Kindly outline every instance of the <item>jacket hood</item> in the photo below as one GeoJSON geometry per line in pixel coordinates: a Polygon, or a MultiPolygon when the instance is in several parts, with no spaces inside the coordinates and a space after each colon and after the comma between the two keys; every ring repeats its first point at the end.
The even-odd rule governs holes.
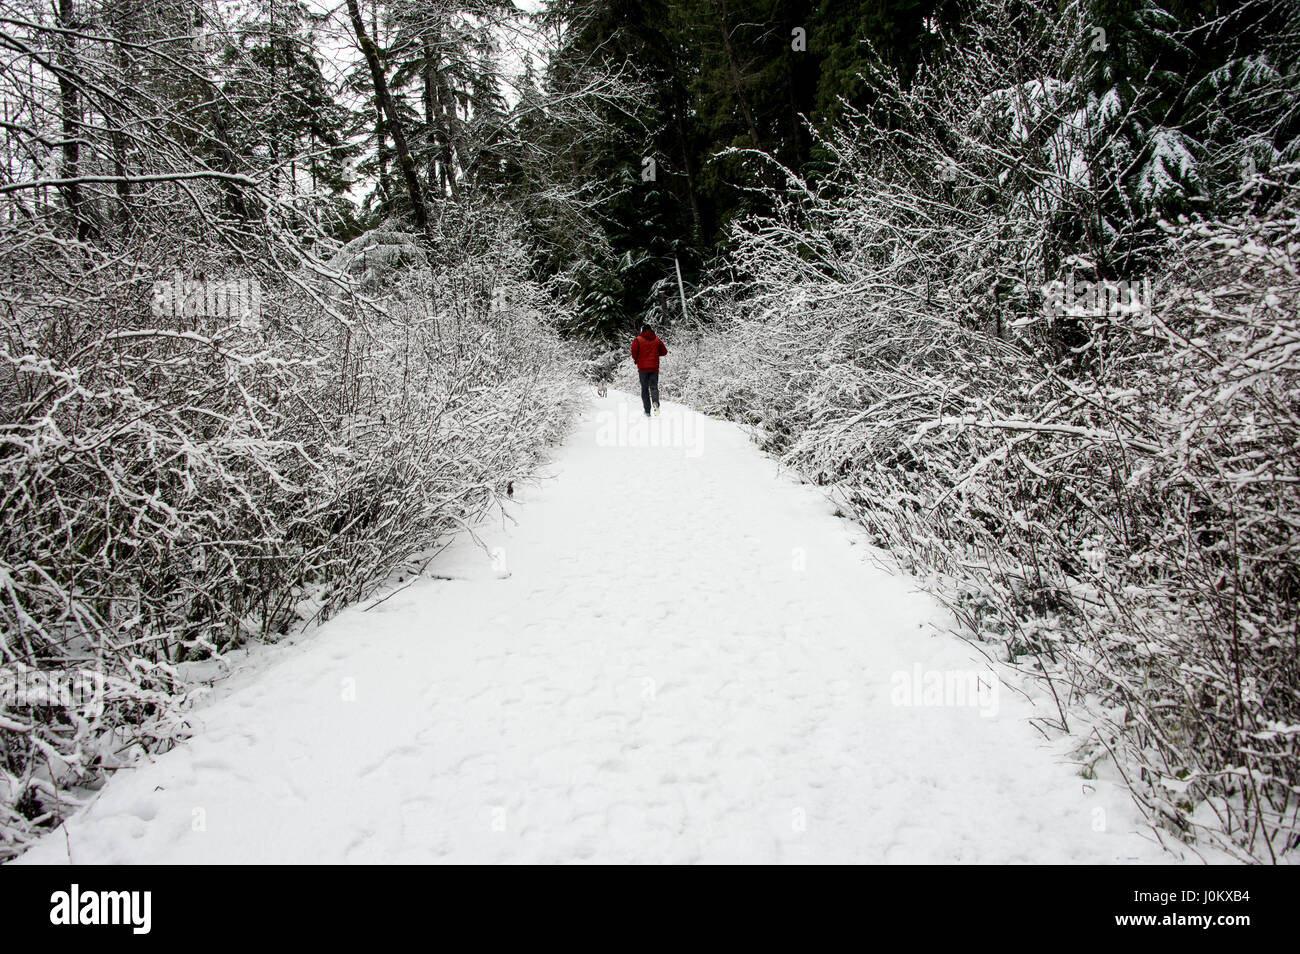
{"type": "Polygon", "coordinates": [[[646,331],[639,334],[638,337],[650,341],[656,340],[656,334],[652,331],[646,331]]]}

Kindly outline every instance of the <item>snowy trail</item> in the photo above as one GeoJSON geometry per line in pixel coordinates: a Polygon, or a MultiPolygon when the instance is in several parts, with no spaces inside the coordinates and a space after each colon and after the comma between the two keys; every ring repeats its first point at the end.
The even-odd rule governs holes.
{"type": "Polygon", "coordinates": [[[85,812],[41,841],[21,862],[630,862],[1157,862],[1174,860],[1141,835],[1126,794],[1106,782],[1085,782],[1027,722],[1028,703],[1004,687],[991,705],[913,706],[895,704],[893,674],[979,668],[977,652],[942,630],[951,623],[936,603],[870,563],[867,551],[815,490],[783,477],[737,428],[668,404],[654,425],[668,446],[632,446],[645,426],[636,397],[613,392],[592,405],[549,469],[556,478],[518,493],[517,524],[479,529],[510,575],[502,579],[483,550],[461,540],[428,570],[455,580],[424,579],[366,611],[354,607],[314,633],[259,652],[194,714],[195,736],[177,749],[112,779],[85,812]]]}

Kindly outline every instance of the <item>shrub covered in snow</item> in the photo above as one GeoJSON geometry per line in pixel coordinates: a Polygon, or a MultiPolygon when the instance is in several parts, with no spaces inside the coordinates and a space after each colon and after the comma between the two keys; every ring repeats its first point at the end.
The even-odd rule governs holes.
{"type": "Polygon", "coordinates": [[[136,753],[163,748],[185,731],[184,705],[196,688],[186,677],[187,664],[327,617],[491,506],[565,430],[575,406],[578,372],[550,326],[556,305],[543,289],[523,280],[524,254],[503,231],[482,256],[429,264],[409,236],[388,232],[354,240],[317,271],[260,269],[261,313],[256,322],[195,313],[153,314],[148,284],[65,250],[55,239],[0,249],[12,306],[0,316],[0,480],[4,495],[0,533],[0,628],[5,635],[0,703],[0,860],[76,805],[79,790],[136,753]],[[88,671],[103,689],[65,705],[35,705],[15,691],[42,673],[88,671]],[[38,257],[59,267],[35,268],[38,257]]]}
{"type": "Polygon", "coordinates": [[[769,195],[778,212],[739,227],[731,266],[746,281],[743,295],[724,287],[709,311],[718,323],[698,341],[679,347],[663,393],[753,425],[760,442],[829,493],[907,567],[931,578],[977,637],[1000,644],[1004,659],[1038,673],[1054,702],[1053,728],[1075,734],[1088,773],[1109,758],[1157,825],[1193,840],[1203,837],[1248,857],[1274,859],[1297,844],[1300,726],[1296,640],[1300,625],[1300,169],[1275,157],[1268,174],[1219,184],[1224,214],[1162,222],[1159,191],[1196,188],[1191,147],[1166,130],[1148,129],[1145,161],[1127,166],[1128,179],[1104,181],[1114,165],[1091,146],[1116,109],[1107,97],[1045,79],[1028,83],[990,37],[975,39],[949,74],[931,74],[909,91],[881,80],[881,98],[903,122],[855,121],[822,145],[836,165],[816,188],[792,176],[769,195]],[[1069,277],[1102,289],[1049,308],[1051,282],[1069,277]],[[1074,224],[1101,220],[1108,231],[1098,248],[1074,224]],[[1125,279],[1144,289],[1142,298],[1118,292],[1125,279]]]}

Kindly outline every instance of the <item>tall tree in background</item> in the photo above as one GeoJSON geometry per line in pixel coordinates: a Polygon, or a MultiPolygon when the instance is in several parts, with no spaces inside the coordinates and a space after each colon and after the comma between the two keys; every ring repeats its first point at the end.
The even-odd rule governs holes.
{"type": "Polygon", "coordinates": [[[258,121],[225,131],[232,148],[247,156],[263,148],[280,167],[282,187],[292,195],[301,192],[317,194],[336,210],[337,228],[347,229],[356,216],[343,198],[354,183],[348,169],[361,150],[356,138],[361,118],[340,101],[324,73],[317,32],[323,26],[323,16],[311,12],[300,0],[259,0],[253,17],[230,43],[239,45],[238,51],[229,47],[221,56],[232,64],[223,84],[224,97],[241,116],[258,116],[258,121]],[[262,80],[269,81],[274,93],[268,97],[262,80]]]}
{"type": "Polygon", "coordinates": [[[419,231],[427,236],[429,232],[428,210],[425,205],[423,186],[408,144],[403,117],[399,113],[389,87],[386,71],[378,49],[366,29],[357,0],[347,0],[347,7],[355,35],[367,64],[372,82],[377,111],[382,114],[385,132],[391,139],[407,192],[410,212],[419,231]]]}
{"type": "Polygon", "coordinates": [[[573,249],[573,258],[584,259],[579,299],[600,301],[605,320],[584,323],[611,333],[614,314],[626,328],[651,312],[664,313],[658,290],[680,258],[689,277],[697,277],[724,252],[731,224],[770,208],[759,188],[776,185],[788,170],[801,176],[819,161],[812,130],[839,117],[842,99],[859,107],[870,99],[870,89],[857,75],[875,66],[894,70],[911,80],[925,58],[941,47],[939,27],[957,16],[957,0],[920,0],[904,4],[844,4],[812,0],[558,0],[547,7],[546,16],[564,40],[548,65],[554,89],[575,73],[631,62],[651,93],[637,115],[610,114],[612,136],[572,157],[589,179],[609,185],[599,211],[604,233],[586,249],[573,249]],[[654,179],[639,179],[644,161],[654,160],[654,179]],[[586,254],[597,246],[608,248],[598,255],[586,254]]]}

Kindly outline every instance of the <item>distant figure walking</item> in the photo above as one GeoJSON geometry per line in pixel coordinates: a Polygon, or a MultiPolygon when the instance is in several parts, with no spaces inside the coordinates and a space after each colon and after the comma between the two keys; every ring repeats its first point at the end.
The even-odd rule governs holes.
{"type": "Polygon", "coordinates": [[[659,367],[659,358],[667,353],[667,348],[663,341],[658,339],[650,325],[643,325],[641,332],[631,343],[631,355],[638,368],[641,388],[641,394],[645,416],[650,417],[653,409],[655,415],[659,415],[659,393],[658,389],[659,367]]]}

